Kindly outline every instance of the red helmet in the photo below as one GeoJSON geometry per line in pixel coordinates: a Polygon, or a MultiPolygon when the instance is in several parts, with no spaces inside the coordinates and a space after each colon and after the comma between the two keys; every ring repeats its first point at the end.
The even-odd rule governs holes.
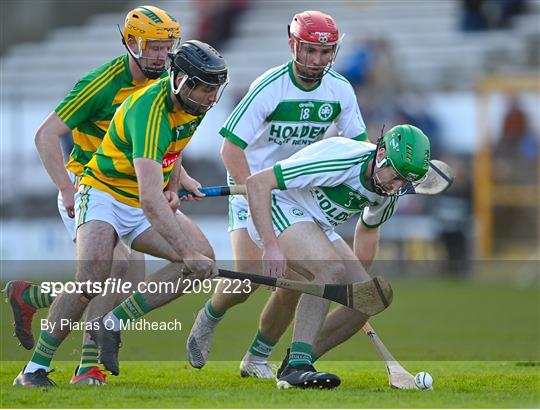
{"type": "Polygon", "coordinates": [[[297,73],[303,80],[314,81],[319,80],[331,68],[335,61],[341,40],[338,27],[334,20],[331,16],[319,11],[305,11],[295,15],[289,27],[289,36],[293,43],[294,62],[302,69],[297,73]],[[299,61],[299,52],[303,43],[334,46],[332,53],[331,60],[325,65],[323,70],[319,74],[311,75],[308,74],[308,68],[315,68],[318,66],[310,66],[305,62],[299,61]]]}
{"type": "Polygon", "coordinates": [[[326,14],[319,11],[305,11],[295,15],[289,27],[289,34],[294,40],[298,41],[302,40],[306,42],[320,44],[337,44],[339,40],[339,30],[333,18],[326,14]]]}

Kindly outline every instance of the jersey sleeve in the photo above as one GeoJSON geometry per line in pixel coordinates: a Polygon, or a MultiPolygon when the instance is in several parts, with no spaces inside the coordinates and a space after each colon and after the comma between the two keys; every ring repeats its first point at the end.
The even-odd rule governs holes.
{"type": "Polygon", "coordinates": [[[361,217],[362,222],[366,227],[371,228],[377,228],[385,222],[390,219],[395,212],[397,208],[397,196],[386,197],[384,202],[377,205],[365,207],[362,212],[361,217]]]}
{"type": "Polygon", "coordinates": [[[107,95],[104,91],[104,87],[101,87],[100,76],[96,76],[94,72],[90,72],[78,81],[61,103],[55,108],[55,112],[64,123],[71,129],[76,128],[90,118],[106,104],[107,95]]]}
{"type": "Polygon", "coordinates": [[[276,163],[273,168],[278,185],[281,190],[320,186],[332,187],[336,186],[345,181],[348,177],[348,170],[363,161],[368,154],[359,157],[350,152],[339,149],[333,139],[326,139],[311,145],[301,150],[289,158],[276,163]]]}
{"type": "Polygon", "coordinates": [[[146,158],[151,159],[161,164],[164,156],[171,141],[171,132],[164,100],[159,100],[155,99],[149,110],[147,106],[142,104],[136,108],[131,110],[127,117],[125,126],[132,140],[133,148],[133,153],[132,158],[146,158]]]}
{"type": "Polygon", "coordinates": [[[260,127],[274,110],[277,99],[274,95],[275,93],[273,85],[278,78],[286,72],[286,67],[272,72],[253,83],[248,92],[232,112],[223,126],[220,131],[221,135],[242,149],[245,149],[249,144],[253,142],[260,127]]]}
{"type": "Polygon", "coordinates": [[[360,111],[354,91],[351,85],[347,82],[340,85],[343,90],[343,94],[341,99],[342,109],[335,121],[336,128],[338,129],[340,136],[353,139],[360,141],[367,141],[368,135],[366,127],[360,111]]]}

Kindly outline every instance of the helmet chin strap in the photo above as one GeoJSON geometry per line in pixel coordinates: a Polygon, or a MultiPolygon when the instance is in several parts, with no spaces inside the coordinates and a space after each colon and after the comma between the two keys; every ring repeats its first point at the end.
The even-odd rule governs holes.
{"type": "Polygon", "coordinates": [[[376,167],[381,169],[387,162],[386,156],[380,161],[377,160],[377,154],[381,146],[383,131],[384,133],[384,124],[381,131],[381,136],[377,142],[376,154],[372,163],[371,174],[371,182],[374,189],[377,194],[384,196],[389,196],[389,194],[382,189],[381,185],[376,176],[376,172],[375,171],[376,167]]]}

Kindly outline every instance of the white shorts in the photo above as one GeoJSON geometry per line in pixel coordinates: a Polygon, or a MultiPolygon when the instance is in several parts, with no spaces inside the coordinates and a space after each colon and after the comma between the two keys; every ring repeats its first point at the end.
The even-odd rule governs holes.
{"type": "Polygon", "coordinates": [[[75,219],[77,228],[87,222],[94,220],[99,220],[109,223],[115,230],[118,235],[126,244],[130,248],[133,241],[146,230],[152,226],[144,214],[142,208],[133,207],[120,202],[110,195],[93,187],[85,185],[80,185],[75,197],[75,219]]]}
{"type": "MultiPolygon", "coordinates": [[[[295,203],[284,198],[272,195],[272,224],[277,237],[290,226],[299,222],[314,222],[321,228],[331,242],[335,241],[341,238],[333,229],[329,229],[325,226],[323,226],[304,208],[295,203]]],[[[247,227],[251,239],[256,243],[258,247],[262,248],[262,241],[253,223],[251,216],[248,216],[247,227]]]]}
{"type": "MultiPolygon", "coordinates": [[[[76,228],[75,219],[69,217],[63,203],[62,197],[60,191],[58,194],[57,201],[58,209],[63,222],[73,242],[75,242],[76,238],[76,228]]],[[[76,186],[78,182],[77,180],[78,178],[76,175],[69,171],[67,171],[72,183],[76,186]]]]}
{"type": "Polygon", "coordinates": [[[247,201],[244,196],[240,195],[235,195],[233,196],[229,196],[229,212],[228,227],[228,231],[231,232],[238,229],[247,229],[248,209],[248,205],[247,201]]]}

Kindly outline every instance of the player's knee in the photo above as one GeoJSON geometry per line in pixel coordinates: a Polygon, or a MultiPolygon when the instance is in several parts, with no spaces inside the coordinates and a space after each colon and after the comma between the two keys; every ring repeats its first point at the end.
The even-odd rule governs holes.
{"type": "Polygon", "coordinates": [[[126,280],[127,278],[127,273],[129,269],[130,265],[129,261],[126,259],[115,259],[112,264],[110,277],[126,280]]]}
{"type": "Polygon", "coordinates": [[[77,272],[75,277],[77,281],[84,282],[88,281],[93,282],[102,282],[109,276],[110,272],[111,265],[111,261],[101,260],[93,260],[91,261],[79,261],[78,266],[77,272]]]}

